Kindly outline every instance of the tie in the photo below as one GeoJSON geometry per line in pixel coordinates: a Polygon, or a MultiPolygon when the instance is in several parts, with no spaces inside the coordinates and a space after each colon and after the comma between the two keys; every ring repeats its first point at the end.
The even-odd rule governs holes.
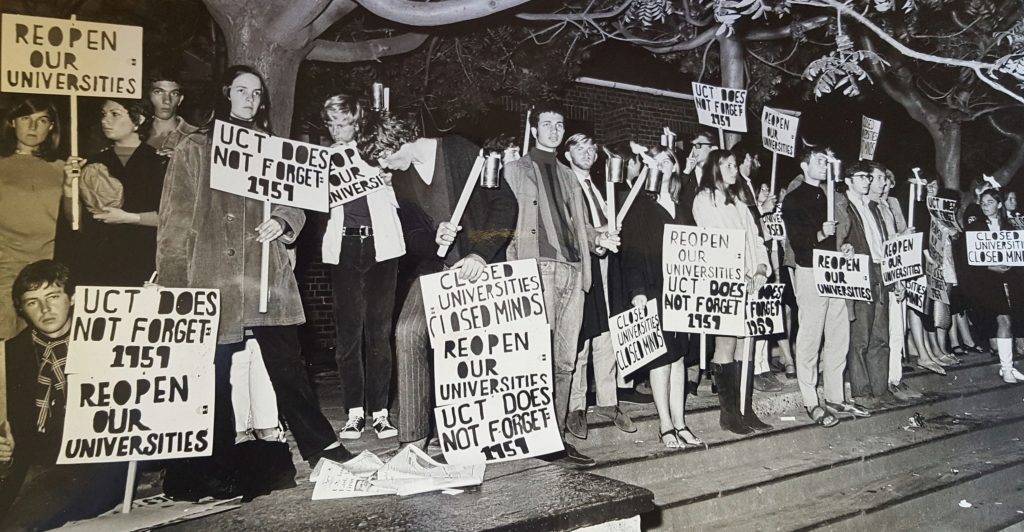
{"type": "Polygon", "coordinates": [[[869,206],[878,227],[882,236],[882,240],[885,241],[889,239],[887,228],[881,210],[879,203],[874,201],[869,201],[869,206]]]}
{"type": "Polygon", "coordinates": [[[65,382],[64,367],[66,362],[68,341],[68,335],[58,339],[45,338],[33,331],[33,340],[38,354],[41,350],[39,371],[37,377],[37,394],[34,405],[38,408],[37,425],[38,432],[45,433],[47,424],[51,416],[50,406],[53,399],[53,390],[63,393],[65,389],[65,382]]]}
{"type": "Polygon", "coordinates": [[[592,180],[588,178],[585,182],[587,186],[586,190],[589,196],[590,202],[593,207],[592,212],[597,212],[597,218],[594,222],[595,227],[601,227],[607,225],[607,218],[601,208],[600,203],[597,199],[599,196],[593,184],[592,180]]]}

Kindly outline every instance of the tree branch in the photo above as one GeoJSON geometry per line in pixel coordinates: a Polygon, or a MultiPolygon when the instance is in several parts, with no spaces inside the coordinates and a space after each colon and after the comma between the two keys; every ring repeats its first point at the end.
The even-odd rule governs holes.
{"type": "MultiPolygon", "coordinates": [[[[778,40],[791,37],[793,28],[792,25],[788,25],[774,28],[763,28],[753,30],[743,36],[743,40],[750,41],[778,40]]],[[[799,21],[798,24],[804,32],[810,31],[816,29],[825,25],[832,20],[832,16],[826,16],[822,15],[808,19],[799,21]]]]}
{"type": "Polygon", "coordinates": [[[657,54],[693,50],[698,48],[714,40],[718,26],[717,24],[704,30],[692,39],[680,43],[667,46],[644,46],[647,50],[657,54]]]}
{"type": "Polygon", "coordinates": [[[574,20],[579,21],[583,21],[604,18],[618,17],[634,0],[624,0],[621,4],[614,9],[600,12],[590,13],[554,13],[550,14],[540,13],[522,13],[516,14],[516,17],[523,20],[536,21],[549,21],[553,20],[566,21],[574,20]]]}
{"type": "Polygon", "coordinates": [[[352,0],[332,0],[331,2],[323,12],[309,23],[307,34],[310,40],[316,39],[328,29],[336,22],[340,20],[353,10],[359,6],[352,0]]]}
{"type": "Polygon", "coordinates": [[[396,55],[412,51],[421,45],[429,35],[421,33],[407,33],[390,37],[354,42],[337,42],[318,39],[306,58],[310,60],[345,63],[376,60],[382,57],[396,55]]]}
{"type": "Polygon", "coordinates": [[[296,33],[309,25],[316,17],[319,14],[329,7],[332,0],[313,0],[307,5],[299,5],[291,6],[287,9],[280,9],[274,19],[270,21],[267,30],[268,35],[281,35],[289,37],[293,37],[296,33]]]}
{"type": "Polygon", "coordinates": [[[407,0],[356,0],[360,5],[376,15],[391,21],[412,26],[434,26],[445,25],[488,16],[523,4],[530,0],[447,0],[436,2],[423,2],[407,0]]]}

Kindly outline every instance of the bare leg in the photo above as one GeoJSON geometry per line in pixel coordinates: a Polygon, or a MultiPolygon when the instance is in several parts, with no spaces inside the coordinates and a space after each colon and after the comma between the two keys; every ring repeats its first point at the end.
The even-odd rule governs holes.
{"type": "Polygon", "coordinates": [[[666,434],[660,438],[662,442],[667,445],[671,444],[676,445],[670,402],[670,366],[664,366],[651,369],[649,373],[649,378],[655,405],[659,420],[659,430],[660,434],[666,434]]]}

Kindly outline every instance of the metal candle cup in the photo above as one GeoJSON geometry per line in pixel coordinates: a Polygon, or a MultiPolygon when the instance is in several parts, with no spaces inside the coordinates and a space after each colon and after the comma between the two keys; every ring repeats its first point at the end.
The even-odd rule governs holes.
{"type": "Polygon", "coordinates": [[[623,158],[616,156],[610,156],[606,162],[606,180],[607,180],[613,183],[620,183],[624,182],[623,169],[623,158]]]}
{"type": "Polygon", "coordinates": [[[648,178],[645,183],[645,191],[656,194],[660,192],[661,186],[661,180],[667,175],[654,166],[650,170],[648,178]]]}
{"type": "Polygon", "coordinates": [[[371,108],[375,111],[379,111],[383,109],[384,91],[384,87],[382,83],[378,82],[374,82],[372,86],[372,104],[371,108]]]}
{"type": "Polygon", "coordinates": [[[494,189],[499,188],[499,181],[501,169],[501,154],[497,152],[492,152],[486,157],[485,165],[480,177],[480,186],[483,188],[494,189]]]}

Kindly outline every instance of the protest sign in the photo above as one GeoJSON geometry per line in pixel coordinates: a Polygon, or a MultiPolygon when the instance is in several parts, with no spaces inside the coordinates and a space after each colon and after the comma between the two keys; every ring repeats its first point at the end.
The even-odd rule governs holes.
{"type": "Polygon", "coordinates": [[[774,153],[791,157],[795,157],[796,139],[799,117],[780,110],[764,106],[761,119],[762,125],[762,143],[764,148],[774,153]]]}
{"type": "Polygon", "coordinates": [[[781,283],[766,283],[758,290],[757,294],[747,300],[745,317],[747,336],[768,336],[784,332],[784,322],[782,312],[782,297],[785,285],[781,283]]]}
{"type": "Polygon", "coordinates": [[[910,281],[906,282],[906,300],[909,307],[919,312],[925,312],[925,301],[927,289],[927,282],[925,277],[919,277],[910,281]]]}
{"type": "Polygon", "coordinates": [[[75,310],[65,371],[68,377],[66,418],[58,464],[92,463],[209,456],[212,452],[212,433],[214,409],[214,363],[220,308],[220,290],[81,286],[75,292],[75,310]]]}
{"type": "Polygon", "coordinates": [[[551,340],[537,263],[533,259],[487,265],[479,279],[471,282],[461,278],[457,269],[420,277],[429,336],[434,354],[435,389],[437,397],[436,419],[442,450],[450,464],[502,461],[546,454],[561,450],[561,441],[554,417],[551,371],[551,340]]]}
{"type": "Polygon", "coordinates": [[[353,146],[333,147],[330,156],[331,163],[329,174],[329,207],[333,208],[369,194],[386,185],[378,167],[371,166],[363,160],[357,149],[353,146]]]}
{"type": "Polygon", "coordinates": [[[814,249],[813,254],[813,273],[818,294],[827,297],[871,301],[871,293],[869,279],[870,256],[862,254],[854,254],[851,258],[847,258],[843,253],[814,249]]]}
{"type": "Polygon", "coordinates": [[[215,124],[214,129],[210,176],[211,188],[238,195],[277,204],[324,212],[328,212],[328,177],[332,156],[330,148],[273,136],[269,134],[218,120],[215,124]]]}
{"type": "Polygon", "coordinates": [[[716,128],[743,133],[747,132],[746,117],[746,90],[721,87],[692,82],[692,88],[699,124],[716,128]]]}
{"type": "Polygon", "coordinates": [[[899,236],[886,241],[884,245],[884,256],[881,268],[884,285],[889,286],[896,282],[921,276],[924,274],[923,263],[923,233],[914,233],[910,235],[899,236]]]}
{"type": "Polygon", "coordinates": [[[658,301],[650,298],[642,309],[632,307],[624,312],[609,318],[609,328],[612,339],[612,343],[620,374],[625,376],[630,374],[667,352],[658,312],[658,301]]]}
{"type": "Polygon", "coordinates": [[[967,231],[967,249],[968,263],[973,266],[1024,266],[1024,231],[967,231]]]}
{"type": "Polygon", "coordinates": [[[130,98],[142,98],[141,76],[142,70],[143,32],[142,27],[9,14],[2,14],[0,49],[4,60],[0,69],[0,91],[38,94],[130,98]]]}
{"type": "Polygon", "coordinates": [[[663,240],[664,289],[663,294],[664,330],[671,331],[742,336],[746,330],[743,315],[746,287],[743,269],[744,265],[745,233],[741,230],[735,230],[675,225],[665,225],[663,240]]]}
{"type": "Polygon", "coordinates": [[[862,125],[860,149],[859,159],[863,160],[873,160],[882,123],[881,121],[864,116],[862,116],[862,125]]]}
{"type": "MultiPolygon", "coordinates": [[[[927,199],[927,207],[932,217],[937,220],[948,229],[957,230],[958,226],[957,216],[958,204],[956,200],[942,198],[935,196],[929,196],[927,199]]],[[[908,220],[908,225],[912,222],[908,220]]]]}
{"type": "Polygon", "coordinates": [[[765,232],[765,236],[769,237],[773,240],[780,241],[784,241],[786,238],[785,224],[782,218],[781,207],[774,211],[761,216],[761,221],[765,232]]]}

